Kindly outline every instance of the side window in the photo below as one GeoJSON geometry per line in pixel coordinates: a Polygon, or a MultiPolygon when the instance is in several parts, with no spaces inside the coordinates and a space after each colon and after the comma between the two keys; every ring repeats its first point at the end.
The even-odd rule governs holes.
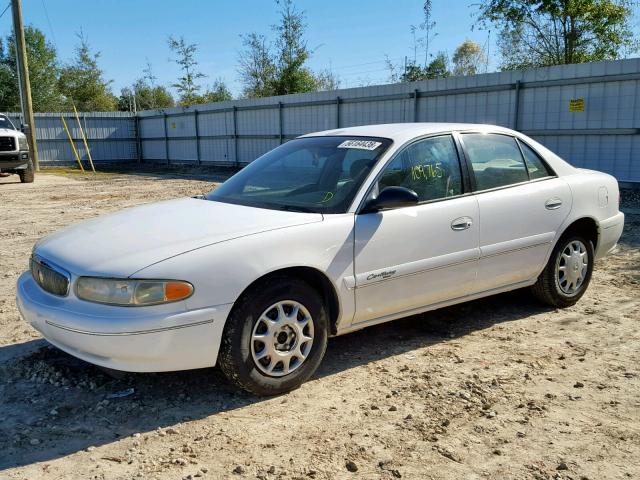
{"type": "Polygon", "coordinates": [[[386,166],[378,182],[378,192],[389,186],[400,186],[408,188],[416,192],[421,202],[454,196],[462,193],[461,171],[460,164],[454,142],[450,135],[429,138],[413,143],[400,152],[390,164],[386,166]]]}
{"type": "Polygon", "coordinates": [[[531,180],[551,176],[551,174],[547,167],[538,155],[532,149],[522,142],[518,141],[519,144],[522,150],[525,160],[525,161],[529,174],[531,180]]]}
{"type": "Polygon", "coordinates": [[[528,181],[529,177],[519,148],[514,138],[506,135],[490,134],[463,134],[462,136],[466,152],[470,160],[476,181],[477,190],[484,190],[528,181]]]}

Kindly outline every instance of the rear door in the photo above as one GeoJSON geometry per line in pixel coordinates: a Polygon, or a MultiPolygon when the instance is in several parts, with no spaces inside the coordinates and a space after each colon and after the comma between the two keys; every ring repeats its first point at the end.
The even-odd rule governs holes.
{"type": "Polygon", "coordinates": [[[478,201],[480,222],[479,240],[480,254],[478,265],[478,277],[474,287],[476,293],[529,281],[537,276],[542,269],[557,232],[571,209],[571,192],[566,182],[556,177],[539,155],[523,142],[510,135],[486,133],[462,133],[460,135],[475,184],[476,197],[478,201]]]}

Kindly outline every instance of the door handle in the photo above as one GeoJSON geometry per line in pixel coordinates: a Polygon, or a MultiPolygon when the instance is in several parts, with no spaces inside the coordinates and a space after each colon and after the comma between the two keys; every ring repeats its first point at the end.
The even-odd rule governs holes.
{"type": "Polygon", "coordinates": [[[472,219],[469,217],[460,217],[455,219],[451,222],[451,226],[452,230],[456,231],[460,231],[465,230],[471,227],[472,225],[472,219]]]}
{"type": "Polygon", "coordinates": [[[549,210],[553,210],[558,209],[560,208],[562,204],[562,200],[560,198],[554,197],[555,198],[548,199],[545,203],[545,208],[549,210]]]}

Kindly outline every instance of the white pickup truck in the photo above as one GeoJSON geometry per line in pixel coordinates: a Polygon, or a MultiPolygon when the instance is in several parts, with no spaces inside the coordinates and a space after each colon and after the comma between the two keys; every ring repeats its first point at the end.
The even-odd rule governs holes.
{"type": "Polygon", "coordinates": [[[16,128],[7,116],[0,114],[0,174],[18,174],[22,183],[33,183],[35,174],[33,164],[30,158],[29,146],[25,134],[16,128]]]}

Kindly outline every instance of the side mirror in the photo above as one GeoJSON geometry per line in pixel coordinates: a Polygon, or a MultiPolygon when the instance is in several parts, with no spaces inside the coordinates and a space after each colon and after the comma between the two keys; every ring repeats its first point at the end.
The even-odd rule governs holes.
{"type": "Polygon", "coordinates": [[[21,123],[20,126],[20,131],[23,133],[25,133],[26,127],[24,123],[21,123]]]}
{"type": "Polygon", "coordinates": [[[383,189],[377,197],[368,201],[364,206],[362,210],[362,213],[376,212],[385,209],[415,205],[420,201],[416,192],[407,188],[398,186],[391,186],[383,189]]]}

